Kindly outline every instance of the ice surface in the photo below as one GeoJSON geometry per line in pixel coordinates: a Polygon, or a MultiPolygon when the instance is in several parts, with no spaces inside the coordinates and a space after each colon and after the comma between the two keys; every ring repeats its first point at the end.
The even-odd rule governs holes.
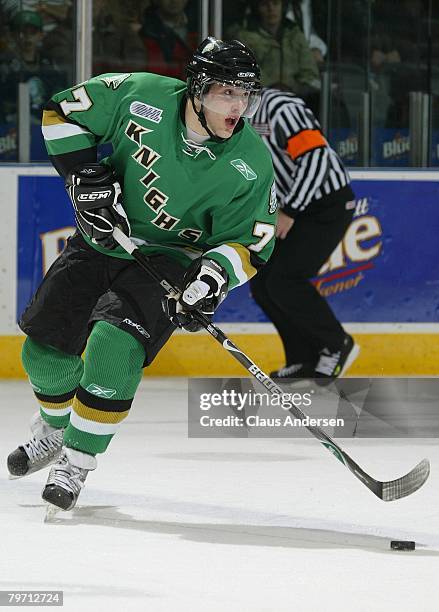
{"type": "Polygon", "coordinates": [[[45,507],[39,495],[48,470],[17,480],[7,480],[6,455],[28,437],[27,423],[36,405],[26,382],[0,382],[1,414],[0,445],[0,589],[64,590],[64,610],[145,610],[153,612],[276,612],[281,611],[314,612],[437,611],[439,591],[439,440],[342,440],[342,445],[363,468],[378,479],[391,479],[403,475],[425,456],[431,459],[432,473],[426,485],[411,497],[387,504],[377,498],[315,440],[258,439],[200,440],[187,438],[186,380],[176,379],[146,379],[142,384],[130,414],[105,454],[98,458],[98,469],[90,474],[76,510],[58,514],[49,525],[44,523],[45,507]],[[416,540],[417,550],[413,552],[390,551],[390,539],[416,540]]]}

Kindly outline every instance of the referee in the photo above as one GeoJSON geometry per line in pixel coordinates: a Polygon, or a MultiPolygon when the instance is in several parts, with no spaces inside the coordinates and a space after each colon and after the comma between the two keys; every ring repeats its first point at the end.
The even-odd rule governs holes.
{"type": "Polygon", "coordinates": [[[334,378],[343,374],[358,355],[359,349],[350,335],[346,333],[326,301],[310,281],[329,257],[343,237],[352,219],[355,207],[354,197],[348,174],[336,152],[331,148],[322,133],[318,122],[303,100],[293,94],[275,89],[264,88],[260,107],[252,120],[253,127],[258,131],[271,153],[275,171],[277,196],[281,207],[276,232],[277,240],[273,256],[251,281],[251,290],[255,300],[278,330],[285,349],[286,365],[270,375],[275,379],[314,378],[321,384],[327,384],[334,378]]]}

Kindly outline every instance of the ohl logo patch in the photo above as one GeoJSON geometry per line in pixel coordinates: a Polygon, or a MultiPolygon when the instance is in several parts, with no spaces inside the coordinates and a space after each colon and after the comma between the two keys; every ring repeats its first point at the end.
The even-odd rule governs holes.
{"type": "Polygon", "coordinates": [[[252,170],[248,164],[241,159],[235,159],[229,163],[236,168],[248,181],[255,180],[257,179],[257,174],[252,170]]]}

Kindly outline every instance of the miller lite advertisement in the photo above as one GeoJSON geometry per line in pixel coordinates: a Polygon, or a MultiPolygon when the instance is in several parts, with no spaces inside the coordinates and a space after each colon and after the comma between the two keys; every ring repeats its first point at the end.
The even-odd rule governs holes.
{"type": "MultiPolygon", "coordinates": [[[[408,172],[404,180],[369,179],[352,181],[356,199],[353,220],[343,239],[312,281],[318,290],[329,302],[342,322],[436,322],[439,314],[439,296],[437,235],[433,230],[437,225],[437,208],[439,200],[439,181],[411,180],[408,172]]],[[[75,226],[72,208],[60,177],[36,176],[19,176],[17,319],[35,291],[45,273],[64,247],[66,239],[74,230],[75,226]]],[[[249,284],[231,291],[215,316],[218,322],[267,322],[266,317],[251,298],[249,284]]]]}

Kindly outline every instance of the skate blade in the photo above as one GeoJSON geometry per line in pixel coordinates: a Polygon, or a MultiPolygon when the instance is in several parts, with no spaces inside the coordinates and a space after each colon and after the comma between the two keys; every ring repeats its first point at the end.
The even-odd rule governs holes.
{"type": "Polygon", "coordinates": [[[57,506],[53,505],[54,504],[47,503],[46,506],[46,512],[44,520],[44,523],[50,523],[57,516],[59,512],[62,512],[62,509],[57,506]]]}
{"type": "Polygon", "coordinates": [[[8,476],[8,480],[16,480],[22,478],[28,474],[22,475],[13,475],[9,473],[8,476]]]}

